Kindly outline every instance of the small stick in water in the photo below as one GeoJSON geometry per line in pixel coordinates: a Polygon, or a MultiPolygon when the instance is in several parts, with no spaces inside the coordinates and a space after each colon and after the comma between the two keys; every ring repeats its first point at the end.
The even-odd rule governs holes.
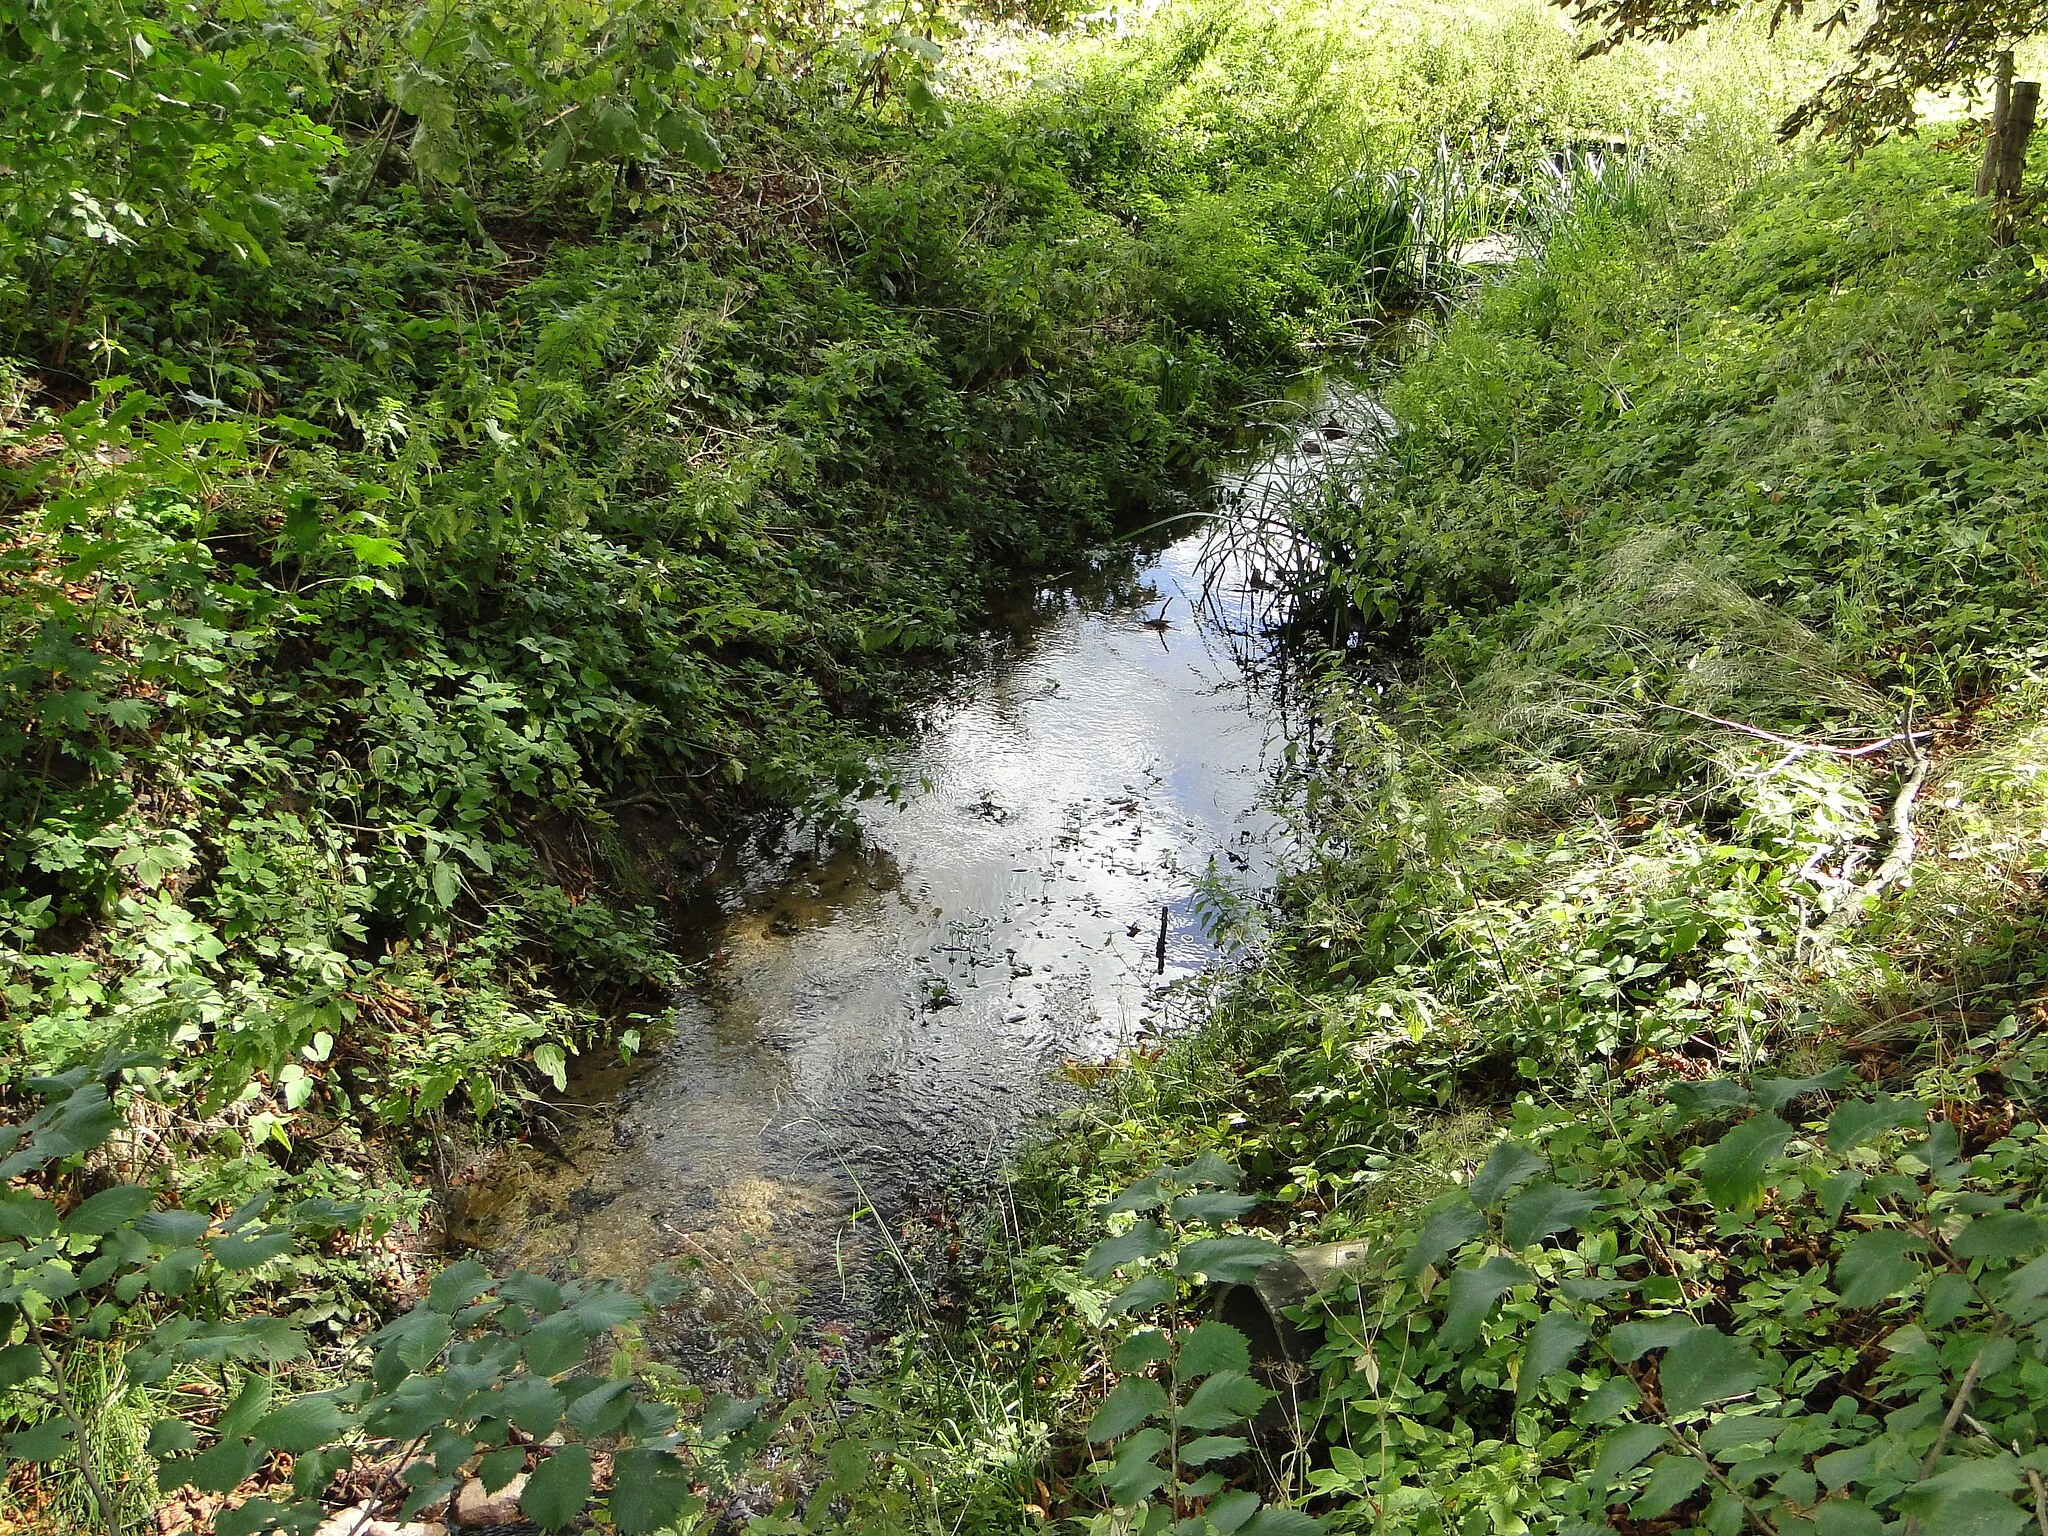
{"type": "Polygon", "coordinates": [[[1156,974],[1163,975],[1166,965],[1167,943],[1169,915],[1169,909],[1163,904],[1156,947],[1156,974]]]}

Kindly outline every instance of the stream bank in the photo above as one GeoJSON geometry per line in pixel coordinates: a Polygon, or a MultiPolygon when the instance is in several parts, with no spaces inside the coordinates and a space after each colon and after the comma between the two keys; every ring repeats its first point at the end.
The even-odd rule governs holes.
{"type": "Polygon", "coordinates": [[[731,848],[675,924],[691,975],[665,1036],[631,1066],[587,1060],[559,1106],[560,1134],[511,1149],[457,1193],[451,1234],[507,1265],[638,1277],[663,1260],[697,1261],[724,1278],[730,1305],[795,1300],[826,1317],[867,1314],[892,1225],[998,1175],[1028,1123],[1109,1059],[1156,1044],[1206,1006],[1205,981],[1237,956],[1288,845],[1266,793],[1274,753],[1298,729],[1280,632],[1292,609],[1286,508],[1378,436],[1379,411],[1353,376],[1331,372],[1306,377],[1216,476],[1207,512],[1022,593],[997,613],[977,660],[891,767],[909,794],[861,806],[854,831],[836,840],[781,837],[731,848]]]}

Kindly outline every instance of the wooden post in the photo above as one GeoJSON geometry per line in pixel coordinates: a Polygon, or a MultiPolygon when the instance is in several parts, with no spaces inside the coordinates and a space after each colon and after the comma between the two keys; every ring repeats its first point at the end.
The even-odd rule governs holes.
{"type": "Polygon", "coordinates": [[[2009,50],[1998,55],[1996,80],[1992,111],[1983,155],[1975,182],[1975,196],[1990,197],[1995,187],[2001,140],[2008,116],[2013,75],[2013,56],[2009,50]]]}
{"type": "Polygon", "coordinates": [[[2028,146],[2037,115],[2041,88],[2037,81],[2016,81],[2013,86],[2007,119],[1999,139],[1998,166],[1995,189],[1997,203],[1994,218],[1994,241],[2001,246],[2010,246],[2013,238],[2013,205],[2022,189],[2028,146]]]}

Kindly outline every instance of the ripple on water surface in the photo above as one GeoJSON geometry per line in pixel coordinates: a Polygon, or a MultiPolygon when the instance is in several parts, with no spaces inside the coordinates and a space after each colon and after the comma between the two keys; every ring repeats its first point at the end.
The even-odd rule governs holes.
{"type": "Polygon", "coordinates": [[[870,806],[852,845],[742,880],[728,897],[706,982],[680,1008],[674,1028],[635,1069],[587,1072],[571,1096],[594,1108],[573,1121],[557,1148],[489,1179],[469,1201],[464,1232],[515,1263],[635,1276],[660,1257],[691,1252],[764,1279],[843,1274],[849,1214],[866,1206],[893,1213],[922,1191],[997,1164],[1063,1061],[1099,1061],[1156,1030],[1164,989],[1214,964],[1213,879],[1258,892],[1280,856],[1278,826],[1264,803],[1269,749],[1283,723],[1272,695],[1250,675],[1288,557],[1270,514],[1371,435],[1376,410],[1361,396],[1332,392],[1313,399],[1307,428],[1290,432],[1223,479],[1221,503],[1236,516],[1158,551],[1118,600],[1047,588],[1024,603],[984,666],[899,765],[914,792],[903,806],[870,806]]]}

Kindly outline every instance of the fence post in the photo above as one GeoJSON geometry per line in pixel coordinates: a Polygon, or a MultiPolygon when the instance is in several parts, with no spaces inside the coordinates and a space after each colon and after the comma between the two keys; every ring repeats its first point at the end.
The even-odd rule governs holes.
{"type": "Polygon", "coordinates": [[[1981,198],[1991,196],[1996,184],[2001,140],[2008,116],[2013,75],[2013,56],[2009,50],[1998,54],[1994,100],[1983,155],[1975,180],[1975,195],[1981,198]]]}

